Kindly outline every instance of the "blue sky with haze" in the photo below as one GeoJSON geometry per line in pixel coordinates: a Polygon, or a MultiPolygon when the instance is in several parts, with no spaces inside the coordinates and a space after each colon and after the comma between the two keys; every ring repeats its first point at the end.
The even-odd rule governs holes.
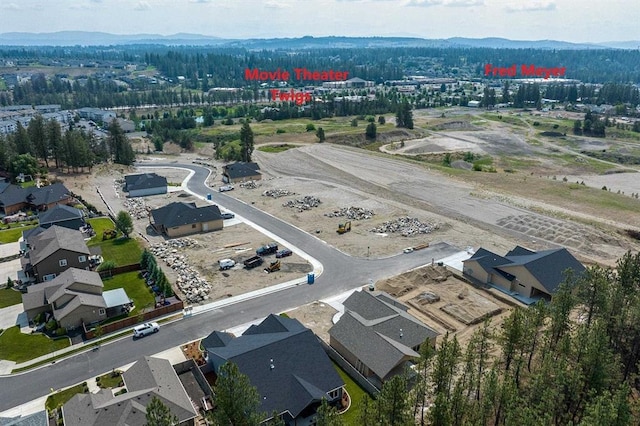
{"type": "Polygon", "coordinates": [[[99,31],[117,34],[136,34],[143,33],[167,35],[178,33],[194,33],[227,38],[258,38],[342,35],[347,36],[414,36],[426,38],[471,37],[502,37],[517,40],[538,40],[551,39],[575,42],[592,42],[640,40],[640,6],[637,0],[365,0],[0,0],[0,32],[50,32],[70,30],[99,31]]]}

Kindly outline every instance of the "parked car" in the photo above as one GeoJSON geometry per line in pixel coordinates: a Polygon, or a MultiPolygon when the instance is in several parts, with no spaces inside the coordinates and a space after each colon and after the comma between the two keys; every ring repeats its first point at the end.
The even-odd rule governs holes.
{"type": "Polygon", "coordinates": [[[256,251],[256,255],[263,256],[264,256],[275,253],[278,251],[278,247],[277,243],[273,242],[270,243],[264,246],[259,247],[256,251]]]}
{"type": "Polygon", "coordinates": [[[285,257],[290,256],[292,255],[292,251],[289,249],[285,248],[283,249],[282,249],[277,252],[276,253],[276,258],[281,258],[285,257]]]}
{"type": "Polygon", "coordinates": [[[221,259],[223,260],[219,260],[219,264],[220,270],[227,270],[234,267],[236,263],[234,260],[230,259],[221,259]]]}
{"type": "Polygon", "coordinates": [[[235,214],[228,212],[224,213],[222,213],[221,216],[224,219],[233,219],[235,216],[235,214]]]}
{"type": "Polygon", "coordinates": [[[147,335],[155,333],[159,331],[159,324],[155,322],[145,323],[134,327],[133,331],[133,335],[134,339],[143,337],[147,335]]]}
{"type": "Polygon", "coordinates": [[[219,187],[219,192],[225,192],[233,190],[235,188],[231,185],[224,185],[219,187]]]}

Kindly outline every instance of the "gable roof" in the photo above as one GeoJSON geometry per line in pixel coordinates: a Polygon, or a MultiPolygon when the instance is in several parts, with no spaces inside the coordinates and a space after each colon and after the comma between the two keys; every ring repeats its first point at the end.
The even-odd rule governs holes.
{"type": "Polygon", "coordinates": [[[419,357],[418,353],[411,348],[421,345],[427,339],[435,338],[439,334],[425,325],[406,312],[404,308],[386,301],[392,297],[382,292],[371,292],[356,291],[344,301],[346,310],[340,319],[329,331],[329,335],[336,340],[352,354],[358,358],[382,380],[407,357],[419,357]]]}
{"type": "Polygon", "coordinates": [[[174,202],[160,208],[152,210],[151,214],[155,223],[170,228],[190,224],[213,221],[222,219],[220,211],[217,205],[209,205],[197,208],[195,203],[174,202]]]}
{"type": "Polygon", "coordinates": [[[48,418],[47,414],[45,410],[42,410],[35,413],[17,416],[18,417],[0,417],[0,426],[49,426],[48,418]]]}
{"type": "Polygon", "coordinates": [[[216,346],[205,346],[210,359],[216,370],[227,361],[236,364],[241,372],[249,377],[252,385],[256,387],[261,398],[261,411],[269,413],[276,411],[280,413],[287,411],[295,418],[310,404],[320,401],[322,397],[327,398],[327,393],[343,386],[344,384],[313,332],[305,327],[297,320],[271,314],[262,323],[251,327],[239,337],[223,342],[219,333],[212,338],[213,333],[203,341],[203,346],[207,341],[214,342],[216,346]]]}
{"type": "Polygon", "coordinates": [[[59,204],[46,211],[38,213],[39,224],[41,225],[76,219],[80,219],[84,216],[81,210],[65,205],[59,204]]]}
{"type": "Polygon", "coordinates": [[[159,398],[181,422],[194,418],[197,414],[176,373],[168,360],[150,357],[144,357],[136,362],[133,366],[123,373],[123,379],[127,389],[127,393],[114,397],[109,390],[102,390],[95,394],[77,394],[63,406],[63,414],[66,426],[90,426],[113,425],[142,426],[146,424],[146,407],[154,396],[159,398]]]}
{"type": "MultiPolygon", "coordinates": [[[[66,294],[72,294],[79,297],[81,293],[68,288],[77,283],[94,286],[98,295],[103,287],[103,283],[98,273],[70,267],[52,280],[26,287],[28,292],[22,295],[22,300],[25,311],[47,305],[55,302],[59,298],[66,294]]],[[[82,298],[78,300],[84,303],[80,303],[92,306],[106,307],[103,297],[99,295],[100,299],[88,298],[82,298]]],[[[73,310],[72,310],[60,311],[60,319],[73,310]]],[[[74,305],[74,309],[80,305],[74,305]]]]}
{"type": "Polygon", "coordinates": [[[231,179],[241,178],[253,176],[261,174],[259,173],[260,168],[258,164],[254,162],[238,162],[230,164],[224,166],[224,174],[228,176],[231,179]]]}
{"type": "Polygon", "coordinates": [[[55,183],[51,185],[38,188],[27,188],[29,191],[26,197],[27,202],[36,206],[46,205],[66,200],[69,198],[69,190],[61,183],[55,183]]]}
{"type": "Polygon", "coordinates": [[[145,173],[143,174],[129,175],[125,176],[125,190],[128,191],[145,189],[161,187],[167,187],[167,181],[166,177],[160,176],[155,173],[145,173]]]}
{"type": "Polygon", "coordinates": [[[89,250],[80,231],[70,229],[55,225],[35,235],[29,237],[27,243],[30,249],[28,253],[31,265],[35,265],[48,257],[57,251],[61,249],[83,254],[90,255],[89,250]]]}
{"type": "Polygon", "coordinates": [[[15,205],[21,203],[25,203],[27,199],[25,199],[28,194],[27,190],[15,185],[9,185],[0,195],[0,205],[5,207],[15,205]]]}
{"type": "Polygon", "coordinates": [[[566,279],[564,274],[567,269],[572,270],[575,276],[581,274],[586,268],[565,248],[546,250],[535,252],[520,246],[517,246],[503,257],[482,248],[477,251],[469,260],[476,260],[482,268],[489,272],[496,272],[510,280],[516,279],[516,267],[524,267],[546,290],[550,294],[556,291],[559,286],[566,279]]]}

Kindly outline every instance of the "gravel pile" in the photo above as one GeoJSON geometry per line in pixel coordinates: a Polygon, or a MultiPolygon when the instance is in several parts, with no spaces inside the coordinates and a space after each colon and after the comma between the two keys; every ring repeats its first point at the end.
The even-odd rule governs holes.
{"type": "Polygon", "coordinates": [[[149,211],[143,199],[141,198],[128,198],[124,200],[123,204],[126,209],[129,213],[134,219],[144,219],[148,217],[149,211]]]}
{"type": "Polygon", "coordinates": [[[351,220],[361,220],[370,219],[374,214],[374,212],[370,210],[364,208],[351,206],[347,208],[343,208],[334,211],[330,213],[325,213],[324,216],[331,217],[345,217],[351,220]]]}
{"type": "Polygon", "coordinates": [[[315,207],[319,206],[321,202],[320,199],[314,196],[305,196],[300,199],[290,200],[285,203],[283,203],[283,207],[297,208],[299,212],[305,211],[315,207]]]}
{"type": "Polygon", "coordinates": [[[239,185],[241,188],[250,189],[255,189],[259,186],[258,185],[255,181],[250,181],[248,182],[244,182],[239,185]]]}
{"type": "Polygon", "coordinates": [[[176,285],[185,295],[188,303],[197,303],[208,299],[211,290],[211,286],[196,270],[192,268],[186,255],[179,253],[181,248],[198,246],[197,240],[189,238],[179,238],[165,241],[151,246],[150,250],[156,257],[161,259],[178,274],[176,285]]]}
{"type": "Polygon", "coordinates": [[[295,195],[295,193],[291,191],[283,189],[269,189],[271,190],[267,190],[262,193],[263,196],[268,196],[274,198],[278,198],[286,196],[295,195]]]}
{"type": "Polygon", "coordinates": [[[402,236],[408,236],[420,234],[427,234],[437,230],[439,226],[436,224],[432,224],[419,221],[418,218],[406,217],[401,217],[391,221],[387,221],[376,227],[370,230],[370,232],[379,233],[401,233],[402,236]]]}

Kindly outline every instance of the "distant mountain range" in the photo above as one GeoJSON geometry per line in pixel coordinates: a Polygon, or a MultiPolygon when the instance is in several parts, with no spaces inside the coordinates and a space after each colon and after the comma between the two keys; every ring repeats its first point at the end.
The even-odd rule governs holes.
{"type": "Polygon", "coordinates": [[[483,38],[479,39],[455,37],[446,39],[425,39],[417,37],[344,37],[340,36],[324,37],[276,38],[252,39],[226,39],[198,34],[180,33],[171,35],[145,34],[121,35],[101,32],[63,31],[62,32],[44,33],[13,32],[0,34],[0,46],[105,46],[138,44],[237,47],[252,49],[293,49],[339,47],[352,48],[379,47],[463,47],[508,48],[565,49],[603,49],[607,48],[624,49],[639,49],[640,41],[627,41],[592,43],[575,43],[552,40],[523,41],[500,38],[483,38]]]}

